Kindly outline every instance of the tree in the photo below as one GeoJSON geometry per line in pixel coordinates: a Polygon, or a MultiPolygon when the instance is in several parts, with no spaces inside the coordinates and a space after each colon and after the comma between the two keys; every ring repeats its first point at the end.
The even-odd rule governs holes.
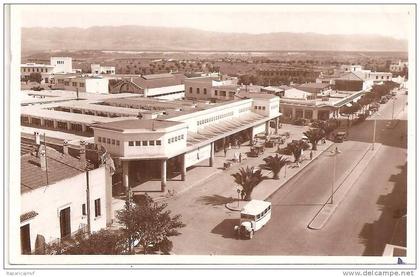
{"type": "Polygon", "coordinates": [[[295,162],[298,163],[300,159],[302,152],[303,151],[309,149],[310,147],[307,143],[302,140],[297,140],[293,141],[287,145],[287,149],[292,153],[295,159],[294,163],[295,162]]]}
{"type": "Polygon", "coordinates": [[[279,179],[279,173],[283,167],[289,163],[289,160],[286,158],[282,156],[278,156],[278,154],[274,155],[276,156],[269,156],[263,159],[265,163],[264,168],[269,169],[273,174],[273,179],[279,179]]]}
{"type": "Polygon", "coordinates": [[[172,216],[170,211],[166,209],[168,203],[161,204],[154,202],[147,194],[143,201],[139,204],[132,203],[132,200],[127,201],[124,209],[117,211],[117,218],[119,223],[123,225],[122,231],[124,236],[128,243],[130,253],[133,253],[134,243],[137,242],[143,247],[144,254],[147,254],[150,247],[153,246],[157,246],[161,243],[166,246],[168,245],[169,237],[179,235],[178,229],[185,227],[185,224],[181,222],[181,215],[172,216]]]}
{"type": "Polygon", "coordinates": [[[312,150],[317,150],[317,145],[320,140],[325,136],[325,132],[321,129],[317,128],[313,128],[303,133],[308,139],[309,141],[312,145],[312,150]]]}
{"type": "Polygon", "coordinates": [[[261,169],[257,170],[254,169],[254,167],[248,167],[247,165],[246,169],[242,168],[239,169],[239,172],[232,174],[234,178],[235,183],[242,186],[242,190],[244,195],[244,199],[246,200],[250,200],[253,189],[264,179],[265,179],[262,175],[261,169]]]}
{"type": "Polygon", "coordinates": [[[34,73],[30,73],[29,78],[28,77],[29,81],[34,82],[41,83],[42,79],[43,79],[41,74],[36,72],[32,72],[34,73]]]}
{"type": "Polygon", "coordinates": [[[77,234],[73,237],[60,244],[57,243],[48,245],[47,248],[47,252],[51,254],[68,255],[117,255],[126,254],[127,244],[120,232],[103,229],[90,235],[85,233],[81,232],[77,234]]]}

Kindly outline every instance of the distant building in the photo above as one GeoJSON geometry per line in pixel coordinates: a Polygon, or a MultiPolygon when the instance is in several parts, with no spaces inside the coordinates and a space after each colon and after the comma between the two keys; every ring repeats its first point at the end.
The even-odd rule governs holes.
{"type": "Polygon", "coordinates": [[[321,70],[316,69],[312,69],[289,67],[291,68],[283,68],[261,69],[257,70],[256,74],[260,84],[265,85],[274,85],[289,84],[292,82],[298,83],[309,82],[314,82],[321,72],[321,70]]]}
{"type": "Polygon", "coordinates": [[[66,90],[92,93],[107,94],[109,93],[109,87],[108,89],[109,80],[106,78],[99,77],[87,75],[73,74],[57,74],[52,77],[52,84],[55,89],[59,89],[66,90]]]}
{"type": "MultiPolygon", "coordinates": [[[[90,232],[97,231],[106,227],[107,223],[111,223],[113,215],[111,211],[112,183],[110,172],[105,166],[86,171],[83,159],[79,160],[67,154],[59,152],[53,148],[33,145],[39,148],[31,153],[21,155],[21,205],[20,228],[20,238],[22,254],[29,254],[40,250],[36,240],[42,240],[46,243],[64,241],[79,231],[88,232],[88,215],[90,218],[90,232]],[[89,182],[89,196],[87,194],[87,182],[89,182]],[[89,197],[89,206],[86,204],[89,197]]],[[[80,153],[81,157],[86,154],[80,153]]]]}
{"type": "Polygon", "coordinates": [[[399,59],[398,63],[392,63],[389,68],[390,72],[398,73],[403,71],[405,69],[403,68],[408,68],[408,62],[404,62],[400,60],[399,59]]]}
{"type": "Polygon", "coordinates": [[[345,72],[353,72],[362,70],[364,68],[360,65],[342,65],[340,68],[345,72]]]}
{"type": "Polygon", "coordinates": [[[240,91],[240,86],[237,84],[238,80],[237,78],[230,78],[230,77],[222,79],[218,77],[197,77],[193,78],[187,78],[185,81],[185,98],[191,100],[197,100],[220,101],[233,100],[235,95],[240,91]]]}
{"type": "Polygon", "coordinates": [[[113,66],[102,66],[99,64],[91,64],[91,73],[94,74],[111,74],[111,75],[115,74],[115,67],[113,66]]]}
{"type": "Polygon", "coordinates": [[[54,66],[50,65],[31,63],[21,64],[21,80],[24,81],[28,80],[28,77],[33,73],[37,73],[41,74],[42,79],[41,83],[49,83],[50,77],[54,69],[54,66]]]}
{"type": "Polygon", "coordinates": [[[110,89],[110,93],[131,93],[140,94],[145,97],[149,97],[163,99],[180,99],[184,97],[185,90],[184,81],[186,77],[182,74],[162,73],[164,74],[157,74],[137,76],[123,77],[118,77],[120,80],[114,85],[110,89]]]}
{"type": "Polygon", "coordinates": [[[72,63],[72,58],[70,57],[51,57],[50,59],[50,63],[53,67],[54,65],[53,73],[75,73],[73,72],[72,63]]]}

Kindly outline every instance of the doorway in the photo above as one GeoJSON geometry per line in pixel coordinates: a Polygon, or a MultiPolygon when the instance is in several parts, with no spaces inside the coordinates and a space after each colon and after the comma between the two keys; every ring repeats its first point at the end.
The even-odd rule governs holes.
{"type": "Polygon", "coordinates": [[[63,209],[60,212],[60,231],[61,237],[62,239],[70,235],[71,234],[70,215],[70,207],[63,209]]]}
{"type": "Polygon", "coordinates": [[[30,225],[28,224],[25,225],[20,227],[21,246],[21,253],[24,254],[29,254],[31,253],[31,249],[30,232],[30,225]]]}

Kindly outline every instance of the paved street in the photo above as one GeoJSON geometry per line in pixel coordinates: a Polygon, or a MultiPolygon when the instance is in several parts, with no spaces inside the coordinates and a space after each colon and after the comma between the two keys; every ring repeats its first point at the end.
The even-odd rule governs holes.
{"type": "MultiPolygon", "coordinates": [[[[393,227],[399,219],[395,215],[401,213],[405,206],[406,178],[405,174],[406,158],[406,148],[405,137],[407,125],[405,114],[401,113],[406,101],[406,95],[398,95],[393,107],[392,100],[381,106],[379,114],[374,116],[377,120],[375,140],[383,145],[370,165],[357,181],[330,220],[322,230],[309,230],[307,225],[322,205],[329,199],[331,191],[333,160],[328,152],[323,154],[270,198],[273,204],[273,218],[267,226],[258,232],[253,240],[238,240],[234,239],[233,226],[238,222],[238,213],[229,211],[223,205],[232,199],[226,195],[226,186],[233,186],[232,176],[225,174],[219,174],[207,182],[188,191],[178,198],[169,200],[169,207],[173,212],[182,214],[183,220],[188,226],[181,230],[183,234],[174,239],[174,254],[239,254],[294,255],[381,255],[385,245],[392,240],[393,227]],[[392,116],[393,108],[395,117],[400,115],[402,120],[392,129],[386,128],[392,116]]],[[[349,140],[337,146],[342,153],[337,157],[336,180],[370,147],[372,140],[374,120],[370,119],[351,128],[349,140]]]]}

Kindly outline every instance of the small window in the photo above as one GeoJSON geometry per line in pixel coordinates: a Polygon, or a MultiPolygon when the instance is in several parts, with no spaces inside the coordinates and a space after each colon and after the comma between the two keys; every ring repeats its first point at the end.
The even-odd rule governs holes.
{"type": "Polygon", "coordinates": [[[189,93],[192,94],[193,93],[192,88],[191,86],[189,89],[189,93]]]}
{"type": "Polygon", "coordinates": [[[98,137],[98,142],[101,142],[101,137],[98,137]]]}
{"type": "Polygon", "coordinates": [[[200,94],[200,88],[197,88],[196,91],[197,94],[200,94]]]}
{"type": "Polygon", "coordinates": [[[101,216],[101,205],[100,198],[99,198],[95,200],[95,217],[97,217],[101,216]]]}
{"type": "Polygon", "coordinates": [[[137,146],[141,146],[141,141],[136,141],[135,144],[137,146]]]}
{"type": "Polygon", "coordinates": [[[129,146],[134,146],[134,141],[129,141],[129,146]]]}
{"type": "Polygon", "coordinates": [[[207,89],[205,87],[203,90],[203,94],[206,95],[207,93],[207,89]]]}
{"type": "Polygon", "coordinates": [[[82,204],[82,215],[85,216],[87,215],[86,208],[86,204],[82,204]]]}
{"type": "Polygon", "coordinates": [[[112,145],[115,145],[115,139],[112,139],[112,145]]]}
{"type": "Polygon", "coordinates": [[[147,146],[148,145],[146,140],[144,140],[143,142],[142,140],[142,145],[145,146],[147,146]]]}
{"type": "Polygon", "coordinates": [[[168,139],[168,144],[172,143],[171,142],[171,139],[168,139]]]}
{"type": "Polygon", "coordinates": [[[120,141],[118,140],[116,140],[116,145],[119,146],[120,145],[120,141]]]}
{"type": "Polygon", "coordinates": [[[111,142],[110,138],[107,138],[107,144],[110,144],[110,140],[111,142]]]}
{"type": "Polygon", "coordinates": [[[156,145],[160,146],[161,144],[161,140],[156,140],[156,145]]]}
{"type": "Polygon", "coordinates": [[[154,140],[150,140],[149,143],[150,146],[154,146],[155,144],[154,140]]]}

